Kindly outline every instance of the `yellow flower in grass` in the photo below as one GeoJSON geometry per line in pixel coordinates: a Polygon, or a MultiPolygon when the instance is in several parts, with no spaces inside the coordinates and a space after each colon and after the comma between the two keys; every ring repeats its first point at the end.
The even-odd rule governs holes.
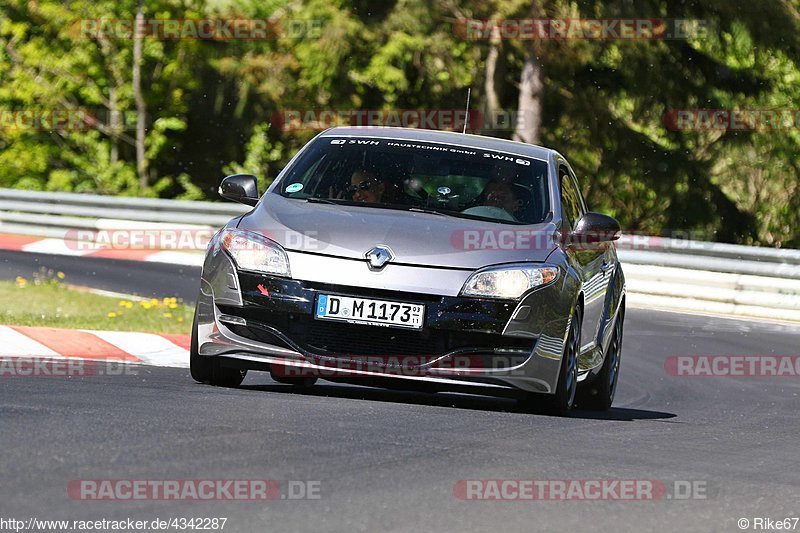
{"type": "Polygon", "coordinates": [[[56,275],[57,275],[58,279],[64,279],[65,277],[65,276],[64,272],[59,271],[56,275]]]}
{"type": "Polygon", "coordinates": [[[25,287],[27,284],[28,283],[26,279],[20,276],[17,276],[15,280],[16,284],[20,287],[25,287]]]}
{"type": "Polygon", "coordinates": [[[172,318],[172,313],[168,313],[167,311],[167,313],[163,313],[163,317],[166,318],[172,318]]]}
{"type": "Polygon", "coordinates": [[[171,309],[176,309],[178,307],[176,303],[170,303],[168,307],[171,309]]]}
{"type": "Polygon", "coordinates": [[[109,312],[107,315],[108,318],[114,318],[118,316],[116,312],[109,312]]]}
{"type": "Polygon", "coordinates": [[[183,320],[183,317],[178,317],[177,320],[178,323],[183,322],[184,318],[183,320]]]}

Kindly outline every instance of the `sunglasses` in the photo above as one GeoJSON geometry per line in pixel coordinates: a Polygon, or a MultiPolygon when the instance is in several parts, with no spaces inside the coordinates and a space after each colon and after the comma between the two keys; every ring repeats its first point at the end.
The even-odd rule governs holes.
{"type": "Polygon", "coordinates": [[[375,180],[365,180],[356,185],[351,185],[345,188],[345,192],[351,195],[358,191],[368,191],[376,184],[375,180]]]}

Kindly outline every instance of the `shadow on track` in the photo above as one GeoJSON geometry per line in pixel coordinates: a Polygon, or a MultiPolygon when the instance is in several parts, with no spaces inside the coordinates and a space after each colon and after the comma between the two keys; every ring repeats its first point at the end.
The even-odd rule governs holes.
{"type": "MultiPolygon", "coordinates": [[[[541,415],[547,415],[543,411],[525,406],[512,397],[503,397],[472,394],[465,392],[430,392],[410,390],[399,390],[325,383],[317,384],[310,388],[302,388],[286,385],[269,383],[271,384],[249,384],[240,386],[239,390],[244,390],[318,397],[328,397],[430,406],[472,410],[489,411],[541,415]]],[[[569,418],[596,420],[627,421],[668,419],[677,417],[674,413],[637,409],[612,407],[608,412],[599,412],[580,410],[573,411],[569,418]]]]}
{"type": "Polygon", "coordinates": [[[675,418],[677,415],[673,413],[620,407],[612,407],[609,411],[602,412],[581,410],[579,409],[572,412],[570,418],[593,420],[628,421],[643,420],[662,420],[675,418]]]}

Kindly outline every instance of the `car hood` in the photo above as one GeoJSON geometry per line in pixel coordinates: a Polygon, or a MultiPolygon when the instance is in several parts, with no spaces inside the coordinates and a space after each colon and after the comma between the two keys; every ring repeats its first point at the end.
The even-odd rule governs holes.
{"type": "Polygon", "coordinates": [[[254,210],[241,219],[238,228],[260,233],[277,242],[288,250],[321,254],[343,258],[364,259],[367,252],[377,245],[388,247],[393,255],[392,263],[460,269],[475,269],[494,264],[529,261],[543,262],[555,247],[551,237],[555,231],[553,223],[519,226],[424,213],[357,206],[324,204],[285,198],[278,194],[268,193],[254,210]]]}

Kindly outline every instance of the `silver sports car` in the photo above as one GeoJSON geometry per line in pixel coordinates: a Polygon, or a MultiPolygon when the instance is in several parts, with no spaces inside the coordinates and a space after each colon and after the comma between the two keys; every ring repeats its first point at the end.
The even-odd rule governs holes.
{"type": "Polygon", "coordinates": [[[625,308],[625,282],[613,242],[621,230],[614,218],[588,210],[573,172],[565,158],[551,149],[487,137],[417,129],[340,127],[327,130],[301,148],[260,199],[254,175],[227,176],[219,186],[222,197],[253,206],[251,211],[230,221],[211,240],[206,254],[192,336],[191,376],[199,382],[232,387],[240,385],[248,370],[269,371],[276,381],[307,388],[320,379],[376,386],[462,391],[515,396],[528,405],[564,415],[574,408],[605,410],[612,405],[619,372],[625,308]]]}

